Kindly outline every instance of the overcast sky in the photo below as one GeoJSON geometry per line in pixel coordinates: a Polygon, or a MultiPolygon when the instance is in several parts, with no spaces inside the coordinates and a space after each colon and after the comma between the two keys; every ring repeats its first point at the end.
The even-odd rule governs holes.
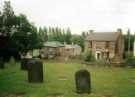
{"type": "MultiPolygon", "coordinates": [[[[73,34],[74,33],[80,33],[83,31],[87,31],[91,29],[95,30],[96,31],[116,31],[117,28],[121,28],[125,31],[128,29],[126,28],[130,28],[133,33],[135,30],[135,0],[10,0],[12,5],[14,9],[16,14],[22,13],[27,15],[27,16],[30,20],[30,21],[35,23],[35,25],[40,26],[56,26],[64,28],[70,27],[73,34]]],[[[0,0],[1,5],[4,0],[0,0]]]]}

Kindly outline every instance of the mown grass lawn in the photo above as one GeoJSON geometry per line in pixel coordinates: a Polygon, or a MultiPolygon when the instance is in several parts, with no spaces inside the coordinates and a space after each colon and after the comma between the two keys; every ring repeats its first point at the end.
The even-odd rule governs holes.
{"type": "Polygon", "coordinates": [[[75,63],[70,63],[48,62],[44,61],[44,83],[38,84],[31,84],[27,82],[27,71],[24,71],[20,70],[20,62],[15,65],[6,64],[6,68],[4,70],[0,70],[0,94],[1,94],[10,93],[8,94],[17,93],[24,93],[24,97],[55,97],[55,95],[61,95],[61,97],[135,97],[135,69],[127,68],[106,67],[86,66],[81,64],[75,63]],[[87,94],[81,95],[76,93],[75,86],[75,84],[74,75],[76,71],[82,69],[80,68],[85,68],[91,72],[92,86],[92,92],[91,94],[87,94]]]}

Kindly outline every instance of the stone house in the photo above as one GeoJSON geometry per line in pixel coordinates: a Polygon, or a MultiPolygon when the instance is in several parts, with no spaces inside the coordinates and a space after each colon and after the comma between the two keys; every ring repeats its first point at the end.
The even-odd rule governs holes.
{"type": "Polygon", "coordinates": [[[65,44],[64,53],[65,56],[68,57],[74,57],[80,55],[81,55],[82,49],[79,45],[75,44],[65,44]]]}
{"type": "Polygon", "coordinates": [[[58,41],[49,41],[47,42],[46,42],[42,45],[44,46],[40,51],[41,57],[44,58],[55,58],[57,56],[61,56],[63,53],[64,48],[64,44],[63,44],[58,41]]]}
{"type": "Polygon", "coordinates": [[[90,32],[88,36],[85,39],[85,50],[88,49],[90,49],[95,57],[97,61],[98,60],[103,60],[108,61],[112,63],[121,63],[123,61],[124,45],[124,37],[123,37],[121,29],[119,29],[115,32],[90,32]]]}

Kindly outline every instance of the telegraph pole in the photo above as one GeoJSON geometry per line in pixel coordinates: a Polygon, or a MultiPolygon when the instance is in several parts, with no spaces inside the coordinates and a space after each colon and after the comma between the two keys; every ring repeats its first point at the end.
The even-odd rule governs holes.
{"type": "Polygon", "coordinates": [[[127,32],[128,36],[128,57],[130,57],[130,46],[131,48],[130,39],[131,41],[130,36],[130,30],[129,28],[127,32]]]}

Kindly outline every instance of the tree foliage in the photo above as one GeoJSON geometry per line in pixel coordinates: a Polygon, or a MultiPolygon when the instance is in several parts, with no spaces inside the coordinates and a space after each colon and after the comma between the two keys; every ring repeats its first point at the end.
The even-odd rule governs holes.
{"type": "Polygon", "coordinates": [[[133,55],[133,48],[135,39],[135,35],[131,34],[130,35],[130,30],[128,30],[126,35],[124,35],[124,39],[125,51],[125,55],[124,53],[125,58],[130,57],[133,55]]]}
{"type": "MultiPolygon", "coordinates": [[[[0,52],[2,52],[6,55],[7,52],[7,56],[14,56],[13,52],[16,52],[16,54],[27,52],[29,50],[37,47],[38,46],[37,29],[33,24],[29,22],[29,21],[25,15],[21,14],[19,16],[15,15],[13,9],[10,4],[10,1],[5,1],[4,4],[3,9],[0,15],[0,36],[2,40],[1,42],[0,40],[0,44],[4,44],[0,47],[4,49],[1,49],[0,48],[0,52]],[[4,50],[4,53],[3,51],[4,50]]],[[[1,56],[3,56],[2,54],[1,56]]]]}
{"type": "Polygon", "coordinates": [[[71,32],[70,28],[64,29],[56,27],[47,27],[49,28],[46,27],[42,28],[40,27],[38,32],[38,36],[40,37],[42,43],[43,43],[47,41],[58,41],[62,43],[72,44],[72,43],[80,45],[83,49],[84,47],[84,40],[85,36],[84,38],[83,33],[82,35],[72,34],[71,33],[71,32]]]}
{"type": "Polygon", "coordinates": [[[71,41],[72,42],[75,44],[77,44],[80,45],[84,50],[84,37],[83,36],[74,34],[73,36],[72,34],[71,41]]]}

